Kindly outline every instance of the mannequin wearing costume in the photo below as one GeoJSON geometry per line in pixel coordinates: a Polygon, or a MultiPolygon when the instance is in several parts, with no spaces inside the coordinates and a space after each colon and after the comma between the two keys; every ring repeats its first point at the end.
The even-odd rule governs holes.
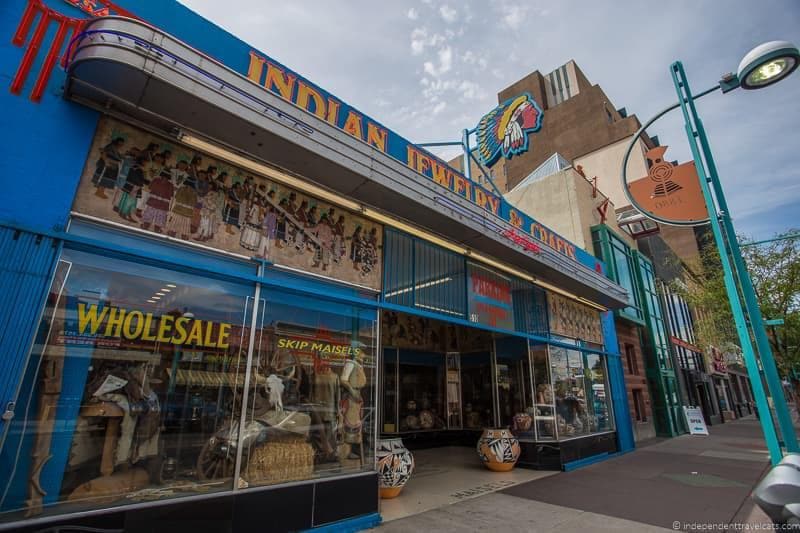
{"type": "Polygon", "coordinates": [[[359,360],[355,357],[345,363],[341,376],[341,386],[345,390],[340,404],[340,414],[343,421],[342,426],[344,442],[351,445],[351,452],[347,459],[358,459],[362,457],[353,451],[354,445],[358,445],[361,452],[362,440],[362,430],[363,422],[362,413],[363,401],[360,391],[367,383],[366,374],[359,360]]]}

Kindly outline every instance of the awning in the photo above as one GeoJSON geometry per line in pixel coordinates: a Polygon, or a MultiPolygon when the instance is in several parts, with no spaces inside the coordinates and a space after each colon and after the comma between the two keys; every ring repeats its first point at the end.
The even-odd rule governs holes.
{"type": "Polygon", "coordinates": [[[119,17],[98,18],[86,26],[83,36],[74,43],[65,96],[105,112],[122,115],[174,138],[181,131],[193,133],[245,156],[281,167],[347,198],[433,232],[454,243],[509,264],[538,279],[609,308],[628,306],[626,291],[603,275],[546,246],[535,252],[517,244],[502,234],[516,228],[423,176],[393,158],[290,103],[175,38],[143,22],[119,17]]]}

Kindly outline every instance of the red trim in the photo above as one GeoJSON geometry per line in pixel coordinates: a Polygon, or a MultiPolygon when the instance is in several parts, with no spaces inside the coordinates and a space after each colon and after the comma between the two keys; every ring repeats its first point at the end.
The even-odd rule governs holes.
{"type": "Polygon", "coordinates": [[[59,26],[42,67],[40,71],[30,97],[32,101],[39,102],[44,92],[56,62],[57,61],[66,35],[74,19],[61,15],[50,13],[51,18],[59,22],[59,26]]]}
{"type": "Polygon", "coordinates": [[[24,11],[16,32],[11,43],[17,46],[22,46],[27,36],[33,21],[37,13],[41,12],[45,9],[40,2],[40,0],[30,0],[24,11]]]}
{"type": "Polygon", "coordinates": [[[33,36],[24,54],[19,67],[10,88],[12,93],[19,95],[26,80],[37,54],[45,35],[48,26],[50,22],[49,9],[42,13],[33,36]]]}

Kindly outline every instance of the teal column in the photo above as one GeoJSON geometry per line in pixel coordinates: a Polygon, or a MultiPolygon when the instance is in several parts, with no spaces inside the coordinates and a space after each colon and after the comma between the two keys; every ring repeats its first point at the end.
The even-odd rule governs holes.
{"type": "Polygon", "coordinates": [[[772,464],[777,464],[783,456],[776,433],[757,363],[735,279],[723,232],[709,185],[710,181],[697,142],[699,135],[693,126],[699,121],[682,64],[678,61],[672,64],[671,73],[685,122],[685,128],[695,164],[714,236],[719,251],[723,269],[725,286],[744,357],[764,433],[772,464]]]}

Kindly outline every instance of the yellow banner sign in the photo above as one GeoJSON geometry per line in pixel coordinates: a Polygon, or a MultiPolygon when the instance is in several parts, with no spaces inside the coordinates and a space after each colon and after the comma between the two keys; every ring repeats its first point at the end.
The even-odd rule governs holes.
{"type": "Polygon", "coordinates": [[[167,314],[159,316],[137,310],[132,310],[111,306],[100,307],[96,304],[78,303],[78,330],[81,335],[90,334],[132,340],[138,340],[208,348],[228,348],[231,324],[200,320],[184,316],[175,316],[167,314]]]}

